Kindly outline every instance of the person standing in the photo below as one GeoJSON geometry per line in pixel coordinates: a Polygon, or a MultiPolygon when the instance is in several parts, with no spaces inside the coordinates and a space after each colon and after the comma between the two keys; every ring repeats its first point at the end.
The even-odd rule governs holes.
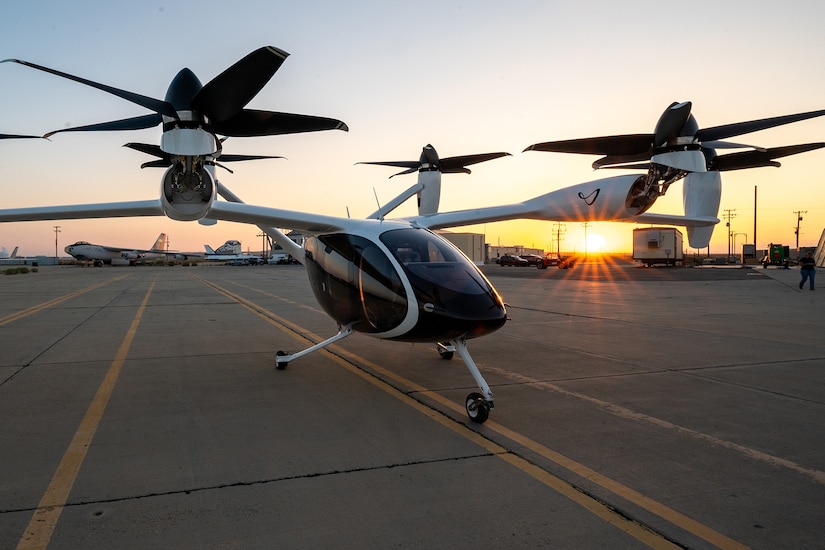
{"type": "Polygon", "coordinates": [[[804,257],[799,260],[799,263],[801,267],[801,281],[798,288],[803,289],[806,280],[810,280],[809,286],[811,291],[815,290],[815,261],[811,252],[807,252],[804,257]]]}

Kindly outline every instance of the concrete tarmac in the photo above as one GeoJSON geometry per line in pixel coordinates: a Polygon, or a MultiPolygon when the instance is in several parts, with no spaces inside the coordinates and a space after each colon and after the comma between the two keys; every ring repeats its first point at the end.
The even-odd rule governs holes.
{"type": "Polygon", "coordinates": [[[34,273],[0,277],[0,548],[499,548],[823,548],[825,485],[825,310],[817,298],[823,291],[800,290],[798,269],[647,268],[583,263],[572,270],[484,267],[485,272],[507,302],[510,320],[498,333],[469,342],[469,350],[495,393],[496,406],[485,425],[469,423],[462,403],[475,386],[461,359],[442,360],[431,345],[384,342],[359,334],[275,370],[276,351],[297,351],[335,333],[336,327],[315,302],[302,266],[228,266],[103,268],[45,267],[34,273]]]}

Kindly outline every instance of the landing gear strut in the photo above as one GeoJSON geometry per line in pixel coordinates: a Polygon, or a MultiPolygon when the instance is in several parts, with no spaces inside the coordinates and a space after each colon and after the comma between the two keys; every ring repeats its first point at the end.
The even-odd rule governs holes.
{"type": "Polygon", "coordinates": [[[284,370],[289,362],[293,360],[328,346],[329,345],[350,335],[352,332],[351,324],[339,328],[339,332],[330,338],[301,351],[292,354],[282,351],[277,351],[275,363],[277,370],[284,370]]]}
{"type": "Polygon", "coordinates": [[[471,421],[479,424],[483,423],[488,419],[490,411],[494,408],[493,394],[480,372],[469,353],[466,346],[466,342],[464,338],[458,338],[450,342],[456,351],[465,363],[482,393],[474,392],[470,393],[466,398],[465,405],[468,416],[471,421]]]}

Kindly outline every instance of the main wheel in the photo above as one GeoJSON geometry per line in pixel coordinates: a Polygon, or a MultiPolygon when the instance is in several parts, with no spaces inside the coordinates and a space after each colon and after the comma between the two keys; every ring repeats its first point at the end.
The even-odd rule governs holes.
{"type": "Polygon", "coordinates": [[[275,360],[277,370],[283,370],[287,367],[288,363],[288,361],[279,361],[278,358],[284,356],[289,355],[284,351],[278,351],[276,354],[276,362],[275,360]]]}
{"type": "Polygon", "coordinates": [[[474,392],[468,395],[466,399],[466,410],[471,421],[480,424],[485,422],[489,416],[489,406],[480,393],[474,392]]]}

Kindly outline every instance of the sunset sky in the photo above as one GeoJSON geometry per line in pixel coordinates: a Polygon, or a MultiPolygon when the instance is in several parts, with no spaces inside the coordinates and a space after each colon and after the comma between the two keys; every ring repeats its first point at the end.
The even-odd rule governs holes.
{"type": "MultiPolygon", "coordinates": [[[[673,101],[691,101],[698,124],[705,127],[825,108],[825,2],[809,1],[755,4],[745,1],[676,3],[653,2],[451,1],[177,1],[169,3],[37,0],[6,5],[0,25],[0,59],[18,58],[162,100],[172,78],[183,66],[191,68],[204,84],[250,51],[269,44],[292,54],[248,107],[339,118],[351,131],[228,139],[224,153],[280,155],[288,159],[233,163],[234,175],[219,169],[218,178],[248,203],[334,215],[360,217],[413,184],[415,174],[388,179],[393,168],[356,165],[358,161],[417,160],[423,145],[431,143],[442,157],[499,151],[514,155],[472,167],[472,174],[443,176],[442,211],[522,201],[568,185],[626,172],[590,169],[595,157],[521,151],[536,142],[627,133],[651,133],[662,111],[673,101]]],[[[158,195],[162,170],[138,168],[150,158],[121,146],[128,142],[159,143],[161,128],[140,131],[59,134],[47,139],[0,141],[0,208],[151,199],[158,195]]],[[[758,190],[757,248],[776,242],[795,246],[796,211],[803,211],[799,245],[816,246],[825,225],[825,149],[782,159],[782,167],[724,173],[720,216],[729,209],[737,246],[754,240],[754,188],[758,190]]],[[[24,255],[55,254],[55,225],[60,255],[65,246],[79,240],[124,247],[149,247],[161,231],[169,234],[171,249],[191,251],[237,238],[245,249],[261,250],[258,228],[224,222],[211,227],[159,218],[0,224],[0,246],[24,255]]],[[[144,109],[103,92],[13,63],[0,64],[0,134],[41,134],[57,129],[147,114],[144,109]]],[[[512,221],[459,229],[486,233],[488,243],[551,249],[553,223],[512,221]]],[[[825,141],[824,117],[736,138],[741,142],[767,147],[825,141]]],[[[587,227],[588,235],[602,237],[605,250],[630,252],[633,224],[598,223],[587,227]]],[[[651,211],[681,214],[681,184],[677,184],[651,211]]],[[[584,226],[566,223],[562,249],[584,250],[584,226]]],[[[714,233],[710,252],[725,252],[728,243],[723,220],[714,233]]],[[[395,214],[415,214],[412,201],[395,214]]]]}

